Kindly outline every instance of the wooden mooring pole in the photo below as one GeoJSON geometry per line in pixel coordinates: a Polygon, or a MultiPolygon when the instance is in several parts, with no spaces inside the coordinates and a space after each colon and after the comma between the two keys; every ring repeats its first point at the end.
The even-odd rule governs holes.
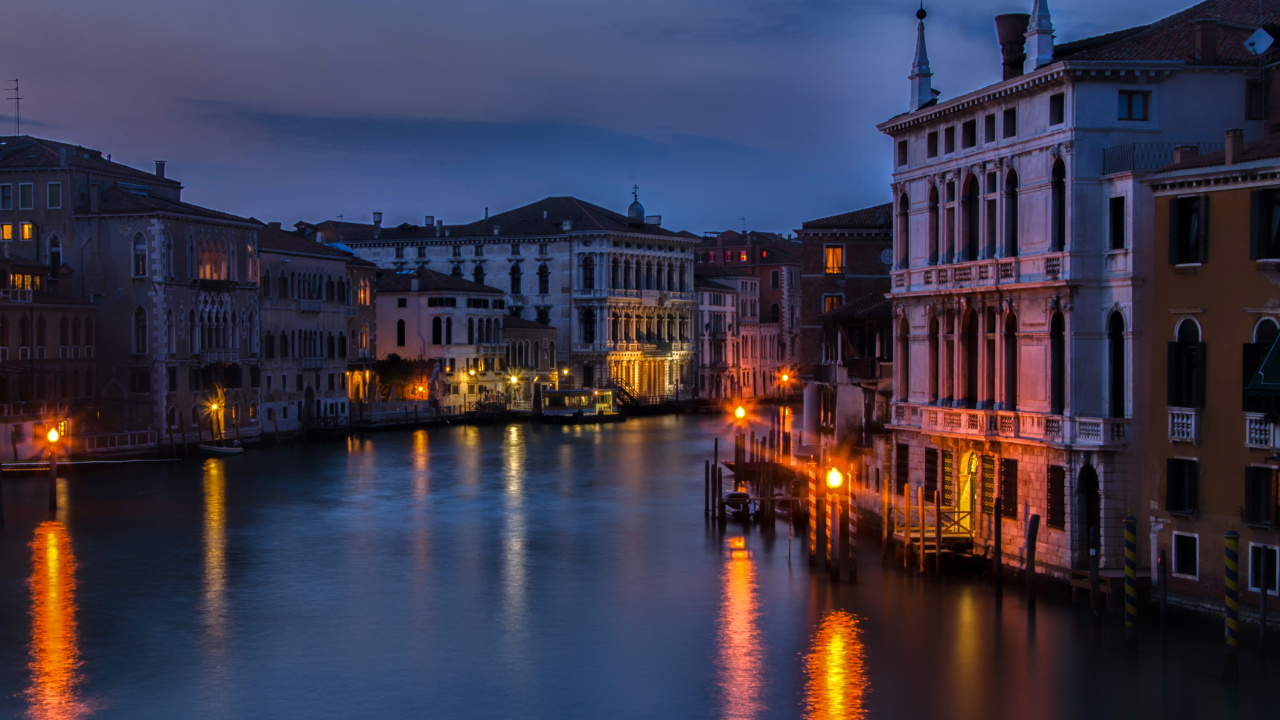
{"type": "Polygon", "coordinates": [[[925,517],[924,486],[917,487],[917,504],[919,509],[920,517],[918,540],[919,544],[918,565],[918,570],[922,575],[925,571],[925,517]]]}
{"type": "Polygon", "coordinates": [[[1002,562],[1002,528],[1003,496],[997,495],[994,501],[993,516],[994,525],[993,530],[994,549],[993,558],[993,570],[997,594],[1002,592],[1003,579],[1002,562]]]}
{"type": "Polygon", "coordinates": [[[1029,604],[1034,606],[1036,595],[1036,554],[1038,533],[1040,522],[1040,517],[1037,513],[1030,516],[1028,528],[1026,570],[1025,578],[1029,604]]]}
{"type": "Polygon", "coordinates": [[[903,563],[904,570],[910,570],[910,565],[911,551],[914,545],[912,538],[913,527],[911,489],[909,484],[903,486],[904,510],[903,563]]]}
{"type": "Polygon", "coordinates": [[[711,468],[710,461],[704,461],[704,515],[709,516],[710,512],[711,482],[711,468]]]}
{"type": "Polygon", "coordinates": [[[941,496],[939,490],[935,490],[934,505],[935,503],[935,521],[934,525],[935,545],[935,553],[934,574],[940,576],[941,574],[941,564],[942,528],[941,517],[942,513],[941,504],[941,496]]]}

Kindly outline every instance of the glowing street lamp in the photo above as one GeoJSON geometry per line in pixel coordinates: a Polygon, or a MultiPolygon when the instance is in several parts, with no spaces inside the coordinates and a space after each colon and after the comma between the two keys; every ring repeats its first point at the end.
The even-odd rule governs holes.
{"type": "Polygon", "coordinates": [[[827,475],[826,481],[829,488],[833,490],[837,489],[843,484],[844,478],[837,468],[832,467],[827,475]]]}
{"type": "Polygon", "coordinates": [[[739,420],[745,419],[745,410],[743,406],[738,406],[734,413],[735,417],[739,420]]]}
{"type": "Polygon", "coordinates": [[[51,428],[48,432],[46,437],[51,445],[57,443],[60,437],[60,436],[56,428],[51,428]]]}

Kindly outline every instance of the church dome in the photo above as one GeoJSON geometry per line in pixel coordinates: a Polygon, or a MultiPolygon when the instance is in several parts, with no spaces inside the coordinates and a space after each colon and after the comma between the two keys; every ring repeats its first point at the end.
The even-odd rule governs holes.
{"type": "Polygon", "coordinates": [[[636,198],[630,205],[628,209],[628,219],[632,221],[643,223],[645,216],[645,211],[643,206],[636,198]]]}

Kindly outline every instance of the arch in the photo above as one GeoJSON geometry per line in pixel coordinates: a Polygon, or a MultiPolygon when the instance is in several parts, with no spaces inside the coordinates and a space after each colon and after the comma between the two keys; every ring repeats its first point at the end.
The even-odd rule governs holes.
{"type": "Polygon", "coordinates": [[[140,306],[135,309],[133,317],[133,350],[134,354],[145,354],[147,351],[147,314],[144,308],[140,306]]]}
{"type": "Polygon", "coordinates": [[[975,175],[969,174],[965,180],[962,197],[963,235],[964,249],[960,254],[963,260],[968,261],[978,260],[981,240],[980,232],[981,192],[979,180],[975,175]]]}
{"type": "Polygon", "coordinates": [[[1101,550],[1101,502],[1100,487],[1096,469],[1088,464],[1081,469],[1077,482],[1076,510],[1081,518],[1080,526],[1085,546],[1079,549],[1077,564],[1081,566],[1089,565],[1090,549],[1101,550]]]}
{"type": "Polygon", "coordinates": [[[939,191],[936,185],[930,185],[928,200],[928,219],[926,263],[931,266],[939,263],[939,239],[941,226],[940,213],[939,191]]]}
{"type": "Polygon", "coordinates": [[[1109,363],[1108,406],[1109,416],[1113,418],[1126,418],[1127,375],[1125,341],[1125,325],[1123,315],[1118,311],[1113,311],[1108,320],[1108,355],[1109,363]]]}
{"type": "Polygon", "coordinates": [[[1018,176],[1015,170],[1010,169],[1006,176],[1005,182],[1004,201],[1005,208],[1004,217],[1004,256],[1009,257],[1014,257],[1018,255],[1019,249],[1019,233],[1018,206],[1020,194],[1018,176]]]}
{"type": "Polygon", "coordinates": [[[610,262],[610,289],[620,289],[619,285],[620,281],[621,265],[618,257],[613,257],[610,262]]]}
{"type": "Polygon", "coordinates": [[[1068,215],[1067,206],[1066,170],[1063,161],[1059,158],[1053,164],[1051,171],[1051,230],[1050,237],[1051,243],[1050,250],[1054,252],[1062,252],[1065,248],[1068,215]]]}
{"type": "Polygon", "coordinates": [[[610,333],[610,342],[616,343],[620,341],[621,322],[621,318],[618,312],[613,312],[611,316],[610,333]]]}
{"type": "Polygon", "coordinates": [[[906,269],[909,265],[910,242],[909,197],[905,191],[900,196],[898,204],[898,228],[896,262],[896,269],[906,269]]]}
{"type": "Polygon", "coordinates": [[[147,275],[148,268],[146,242],[144,235],[140,231],[134,235],[132,242],[133,272],[133,276],[138,277],[143,277],[147,275]]]}
{"type": "Polygon", "coordinates": [[[1280,325],[1275,318],[1264,317],[1255,324],[1253,331],[1253,342],[1267,346],[1272,345],[1280,334],[1280,325]]]}
{"type": "Polygon", "coordinates": [[[1062,415],[1065,409],[1066,389],[1065,381],[1066,363],[1065,340],[1065,321],[1061,312],[1053,312],[1050,323],[1050,414],[1062,415]]]}
{"type": "Polygon", "coordinates": [[[669,291],[674,291],[677,285],[675,278],[675,267],[674,263],[666,263],[666,279],[665,288],[669,291]]]}
{"type": "Polygon", "coordinates": [[[1175,340],[1168,345],[1168,407],[1203,408],[1205,397],[1205,363],[1206,345],[1202,341],[1201,327],[1194,317],[1185,317],[1180,320],[1176,328],[1175,340]]]}
{"type": "Polygon", "coordinates": [[[623,284],[623,289],[632,289],[632,279],[633,279],[630,259],[628,258],[622,262],[623,276],[622,280],[623,284]]]}
{"type": "Polygon", "coordinates": [[[595,289],[595,260],[593,256],[588,255],[583,258],[581,263],[582,279],[582,289],[591,290],[595,289]]]}
{"type": "Polygon", "coordinates": [[[1018,397],[1018,317],[1011,312],[1006,315],[1004,326],[1004,401],[1001,409],[1013,411],[1017,409],[1018,397]]]}

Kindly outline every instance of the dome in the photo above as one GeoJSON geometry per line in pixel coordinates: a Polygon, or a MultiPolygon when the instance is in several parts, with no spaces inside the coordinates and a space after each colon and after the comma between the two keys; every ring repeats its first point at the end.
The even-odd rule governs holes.
{"type": "Polygon", "coordinates": [[[628,209],[628,218],[629,220],[642,223],[645,218],[645,211],[643,206],[637,199],[631,203],[628,209]]]}

